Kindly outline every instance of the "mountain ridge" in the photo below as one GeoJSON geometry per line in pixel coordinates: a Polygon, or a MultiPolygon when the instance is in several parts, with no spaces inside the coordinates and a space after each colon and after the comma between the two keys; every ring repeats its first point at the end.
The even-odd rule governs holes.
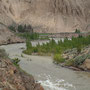
{"type": "Polygon", "coordinates": [[[31,24],[33,27],[35,32],[48,33],[70,32],[74,32],[76,28],[77,29],[80,29],[82,31],[89,31],[90,29],[90,10],[89,12],[90,6],[90,1],[88,0],[43,0],[10,0],[0,0],[0,22],[4,23],[5,25],[18,24],[31,24]]]}

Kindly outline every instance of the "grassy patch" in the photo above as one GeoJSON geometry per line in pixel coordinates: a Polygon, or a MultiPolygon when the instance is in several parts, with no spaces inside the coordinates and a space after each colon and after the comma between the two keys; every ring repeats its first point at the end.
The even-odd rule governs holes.
{"type": "Polygon", "coordinates": [[[68,60],[65,62],[65,66],[73,66],[74,64],[74,60],[68,60]]]}
{"type": "MultiPolygon", "coordinates": [[[[54,60],[59,63],[61,63],[65,62],[65,60],[62,56],[62,53],[69,49],[73,50],[71,49],[75,48],[77,53],[80,54],[82,50],[82,48],[90,44],[90,36],[86,36],[88,37],[78,37],[76,38],[72,37],[72,40],[68,40],[67,37],[64,41],[64,42],[60,40],[60,41],[57,42],[59,43],[54,42],[56,41],[52,39],[52,40],[49,41],[51,42],[48,42],[45,44],[40,45],[39,42],[36,46],[32,46],[32,45],[29,39],[27,39],[26,44],[26,50],[22,51],[26,54],[32,55],[30,54],[35,53],[37,53],[39,55],[52,55],[53,53],[54,57],[54,60]]],[[[83,57],[79,57],[75,59],[74,65],[77,65],[75,66],[82,64],[84,62],[85,58],[86,57],[81,56],[83,57]]],[[[68,63],[67,61],[67,65],[72,65],[73,61],[71,59],[68,63]]]]}
{"type": "Polygon", "coordinates": [[[60,54],[55,54],[54,56],[54,60],[58,63],[62,63],[66,61],[65,60],[60,54]]]}
{"type": "Polygon", "coordinates": [[[12,59],[13,64],[18,67],[19,67],[19,64],[17,64],[21,61],[17,58],[13,58],[15,59],[12,59]]]}

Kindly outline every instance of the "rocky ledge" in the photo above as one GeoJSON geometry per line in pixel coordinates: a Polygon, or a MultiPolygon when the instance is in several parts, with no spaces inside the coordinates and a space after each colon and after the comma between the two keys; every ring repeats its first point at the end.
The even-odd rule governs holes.
{"type": "Polygon", "coordinates": [[[63,55],[62,55],[65,60],[65,62],[60,64],[61,66],[66,67],[72,69],[77,70],[90,71],[90,45],[88,46],[83,48],[79,54],[77,51],[77,49],[73,48],[75,49],[71,49],[64,52],[63,55]]]}
{"type": "Polygon", "coordinates": [[[13,61],[9,59],[5,53],[4,50],[0,50],[0,89],[5,90],[44,90],[42,86],[40,84],[36,83],[33,77],[33,76],[27,74],[22,70],[21,70],[15,66],[12,62],[13,61]]]}

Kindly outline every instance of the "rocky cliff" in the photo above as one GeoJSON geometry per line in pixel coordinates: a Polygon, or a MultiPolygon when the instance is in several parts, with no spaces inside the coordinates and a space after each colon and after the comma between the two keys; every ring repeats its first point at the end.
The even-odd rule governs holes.
{"type": "Polygon", "coordinates": [[[16,67],[12,62],[7,56],[4,50],[0,49],[0,90],[44,90],[42,86],[40,84],[36,83],[33,77],[33,76],[30,75],[25,73],[25,72],[16,67]]]}
{"type": "Polygon", "coordinates": [[[0,22],[1,22],[7,25],[12,24],[16,24],[14,23],[21,24],[31,24],[36,32],[68,32],[72,32],[76,30],[74,29],[79,29],[83,31],[89,31],[90,29],[90,0],[0,0],[0,22]]]}

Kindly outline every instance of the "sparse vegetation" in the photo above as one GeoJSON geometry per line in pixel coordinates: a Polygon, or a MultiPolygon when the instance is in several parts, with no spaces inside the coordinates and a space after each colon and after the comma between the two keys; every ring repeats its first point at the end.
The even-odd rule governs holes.
{"type": "Polygon", "coordinates": [[[37,33],[29,33],[25,32],[27,33],[18,33],[17,35],[23,38],[31,40],[35,40],[39,39],[39,34],[37,33]]]}
{"type": "Polygon", "coordinates": [[[17,29],[19,33],[20,31],[22,33],[27,32],[31,32],[32,34],[33,30],[33,29],[31,25],[18,25],[17,29]]]}
{"type": "Polygon", "coordinates": [[[87,56],[88,55],[82,55],[84,56],[79,56],[75,58],[74,63],[75,66],[78,66],[82,64],[85,60],[87,56]]]}
{"type": "Polygon", "coordinates": [[[16,35],[17,35],[23,38],[33,40],[39,40],[37,39],[44,40],[48,40],[49,39],[48,36],[44,36],[46,35],[50,35],[48,34],[44,33],[46,34],[42,33],[35,33],[34,34],[33,29],[31,25],[25,25],[27,24],[23,25],[19,25],[17,26],[11,25],[7,27],[12,31],[16,33],[16,35]],[[41,36],[44,35],[43,37],[41,36]]]}
{"type": "Polygon", "coordinates": [[[26,33],[17,33],[17,35],[23,38],[33,40],[49,40],[49,39],[48,35],[47,37],[41,37],[39,33],[30,33],[24,32],[26,33]]]}
{"type": "Polygon", "coordinates": [[[65,62],[65,66],[73,66],[74,64],[74,60],[72,59],[70,60],[66,60],[65,62]]]}
{"type": "Polygon", "coordinates": [[[20,65],[18,63],[21,61],[17,58],[13,58],[15,59],[12,59],[13,64],[18,67],[20,65]]]}
{"type": "Polygon", "coordinates": [[[9,29],[15,32],[16,32],[16,30],[14,26],[12,25],[8,26],[9,29]]]}
{"type": "Polygon", "coordinates": [[[78,45],[76,48],[77,48],[78,55],[80,53],[81,53],[82,48],[83,47],[78,45]]]}
{"type": "Polygon", "coordinates": [[[56,54],[54,55],[54,59],[57,63],[61,63],[65,62],[65,59],[60,55],[62,54],[56,54]]]}
{"type": "Polygon", "coordinates": [[[81,33],[79,29],[77,29],[76,28],[75,33],[81,33]]]}
{"type": "Polygon", "coordinates": [[[8,58],[8,56],[5,51],[4,49],[0,49],[0,58],[8,58]]]}
{"type": "MultiPolygon", "coordinates": [[[[63,43],[63,41],[58,41],[58,43],[54,42],[56,41],[52,39],[51,41],[45,44],[40,45],[39,43],[36,47],[33,47],[30,41],[28,40],[27,39],[26,45],[27,49],[23,52],[26,54],[38,53],[40,55],[47,55],[45,54],[49,55],[53,54],[54,56],[54,60],[59,63],[61,63],[65,62],[65,60],[62,56],[62,55],[66,50],[76,48],[77,49],[77,53],[80,54],[83,47],[84,47],[90,44],[90,36],[86,36],[88,37],[82,37],[74,38],[73,36],[72,40],[69,40],[66,38],[63,43]]],[[[75,59],[74,65],[77,65],[75,66],[82,64],[85,59],[85,57],[79,57],[75,59]]],[[[72,65],[73,64],[73,60],[69,60],[71,61],[67,62],[67,65],[72,65]]]]}
{"type": "Polygon", "coordinates": [[[80,56],[77,56],[74,60],[74,66],[78,66],[82,64],[88,57],[89,59],[90,54],[89,52],[89,54],[85,54],[80,56]]]}
{"type": "Polygon", "coordinates": [[[8,26],[9,29],[15,32],[20,32],[21,33],[28,32],[32,33],[33,31],[33,29],[31,25],[28,25],[24,24],[26,25],[22,25],[14,26],[12,25],[8,26]]]}

